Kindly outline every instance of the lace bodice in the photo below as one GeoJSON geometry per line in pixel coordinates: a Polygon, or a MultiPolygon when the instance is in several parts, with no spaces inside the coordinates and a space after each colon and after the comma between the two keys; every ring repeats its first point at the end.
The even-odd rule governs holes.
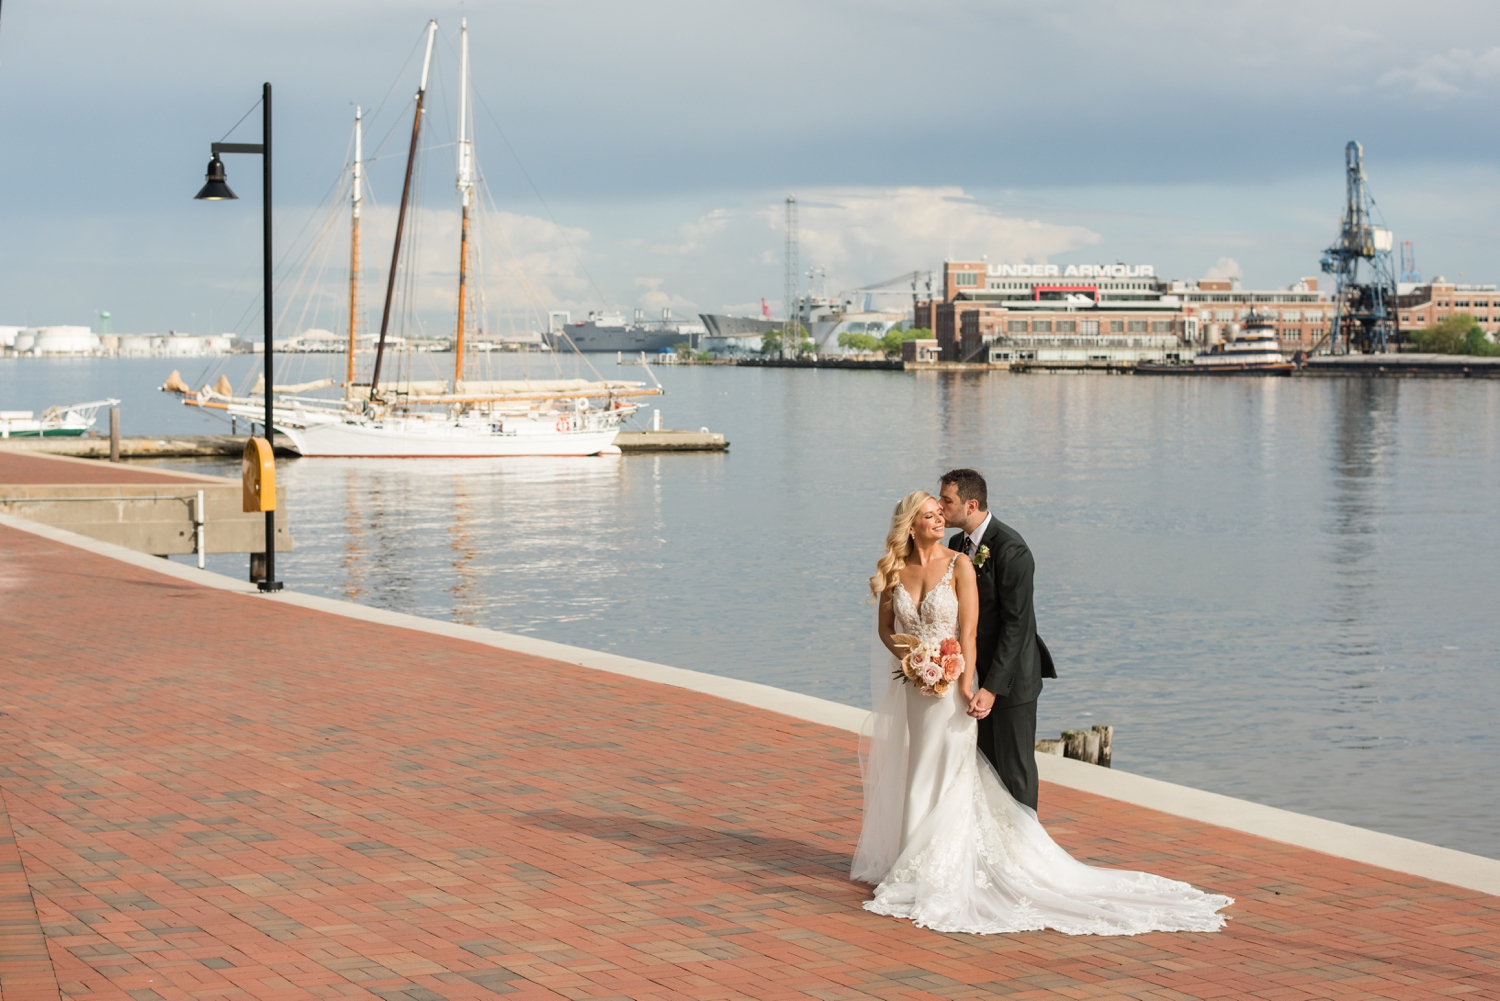
{"type": "Polygon", "coordinates": [[[928,592],[919,608],[902,583],[895,584],[892,602],[897,632],[917,636],[923,640],[938,640],[957,636],[958,599],[951,580],[957,558],[955,553],[941,581],[928,592]]]}

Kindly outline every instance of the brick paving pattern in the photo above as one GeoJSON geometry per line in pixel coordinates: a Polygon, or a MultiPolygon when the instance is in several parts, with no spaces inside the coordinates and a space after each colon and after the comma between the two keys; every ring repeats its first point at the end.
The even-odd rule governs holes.
{"type": "MultiPolygon", "coordinates": [[[[391,1001],[512,997],[669,999],[886,998],[1500,998],[1500,899],[1044,784],[1042,818],[1063,846],[1089,862],[1147,869],[1237,897],[1227,932],[1100,938],[1038,933],[991,937],[933,934],[861,910],[869,890],[846,878],[861,807],[853,735],[705,696],[415,632],[370,625],[192,585],[0,527],[0,786],[62,996],[104,1001],[375,996],[391,1001]]],[[[26,937],[8,890],[0,883],[7,933],[26,937]]]]}
{"type": "Polygon", "coordinates": [[[203,483],[201,479],[140,466],[16,452],[0,448],[0,485],[102,484],[186,484],[203,483]]]}

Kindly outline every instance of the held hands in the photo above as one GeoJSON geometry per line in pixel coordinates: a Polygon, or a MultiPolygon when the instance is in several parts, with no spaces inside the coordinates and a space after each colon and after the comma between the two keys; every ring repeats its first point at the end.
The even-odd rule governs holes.
{"type": "Polygon", "coordinates": [[[982,719],[988,716],[992,709],[995,699],[995,694],[983,688],[979,688],[969,699],[968,715],[976,719],[982,719]]]}

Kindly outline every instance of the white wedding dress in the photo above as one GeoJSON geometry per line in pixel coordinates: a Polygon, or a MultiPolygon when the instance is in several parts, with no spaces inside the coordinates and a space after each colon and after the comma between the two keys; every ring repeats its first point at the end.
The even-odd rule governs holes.
{"type": "MultiPolygon", "coordinates": [[[[945,696],[933,697],[892,677],[898,663],[877,640],[878,652],[872,659],[875,708],[860,747],[865,785],[865,816],[852,868],[853,878],[878,885],[865,909],[938,931],[985,934],[1054,929],[1069,934],[1130,935],[1151,931],[1218,931],[1227,919],[1216,912],[1234,902],[1229,897],[1204,893],[1187,884],[1146,873],[1090,867],[1075,860],[1052,841],[1031,809],[1014,801],[977,745],[977,721],[968,715],[956,683],[945,696]]],[[[919,608],[899,583],[893,594],[896,631],[934,640],[956,636],[958,609],[951,566],[919,608]]]]}

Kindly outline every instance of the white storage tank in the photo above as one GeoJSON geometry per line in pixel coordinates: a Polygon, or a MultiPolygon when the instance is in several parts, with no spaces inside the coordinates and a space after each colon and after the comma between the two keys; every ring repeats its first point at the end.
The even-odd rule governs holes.
{"type": "Polygon", "coordinates": [[[99,339],[88,327],[78,326],[50,326],[37,328],[32,348],[38,354],[65,355],[96,353],[100,345],[99,339]]]}
{"type": "Polygon", "coordinates": [[[15,340],[18,333],[24,328],[17,326],[0,326],[0,348],[14,348],[15,340]]]}
{"type": "Polygon", "coordinates": [[[21,328],[17,333],[13,342],[15,351],[19,354],[32,352],[36,338],[36,330],[29,328],[21,328]]]}
{"type": "Polygon", "coordinates": [[[143,357],[152,355],[152,347],[153,335],[147,334],[139,334],[135,335],[118,335],[119,345],[118,350],[120,357],[143,357]]]}
{"type": "Polygon", "coordinates": [[[174,357],[197,356],[203,353],[203,347],[201,339],[193,335],[183,334],[173,331],[168,336],[161,338],[161,353],[165,356],[174,357]]]}

